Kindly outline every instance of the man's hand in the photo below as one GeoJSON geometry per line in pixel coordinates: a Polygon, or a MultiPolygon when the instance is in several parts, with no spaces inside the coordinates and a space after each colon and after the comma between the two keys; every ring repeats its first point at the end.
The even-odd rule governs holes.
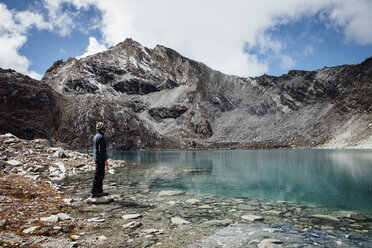
{"type": "Polygon", "coordinates": [[[108,166],[108,161],[106,159],[105,164],[105,166],[109,167],[108,166]]]}

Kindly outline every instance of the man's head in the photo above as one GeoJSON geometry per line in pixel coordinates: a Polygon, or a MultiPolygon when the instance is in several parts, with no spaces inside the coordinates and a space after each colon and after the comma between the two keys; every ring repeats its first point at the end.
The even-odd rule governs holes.
{"type": "Polygon", "coordinates": [[[104,123],[102,122],[97,122],[96,127],[97,131],[101,133],[104,133],[105,129],[104,123]]]}

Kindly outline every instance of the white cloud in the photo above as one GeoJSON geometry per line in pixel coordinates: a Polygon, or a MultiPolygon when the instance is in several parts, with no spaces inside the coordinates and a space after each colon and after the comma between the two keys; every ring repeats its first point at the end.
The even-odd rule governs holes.
{"type": "Polygon", "coordinates": [[[282,68],[286,70],[289,69],[293,68],[296,64],[296,61],[291,57],[287,55],[283,55],[281,58],[281,64],[282,68]]]}
{"type": "MultiPolygon", "coordinates": [[[[18,52],[27,40],[27,32],[31,27],[56,31],[61,36],[69,35],[74,29],[80,28],[77,20],[81,11],[88,10],[92,5],[102,12],[102,20],[93,24],[101,30],[103,37],[101,45],[93,36],[89,41],[89,46],[82,57],[116,44],[130,37],[151,48],[158,44],[164,45],[176,50],[185,56],[202,62],[213,68],[226,73],[247,76],[259,75],[268,71],[270,59],[259,59],[261,54],[266,58],[281,56],[285,53],[285,41],[270,36],[269,30],[275,30],[280,25],[298,21],[305,17],[310,18],[319,13],[325,18],[331,28],[339,30],[345,35],[345,39],[363,45],[372,43],[372,20],[369,13],[372,8],[372,1],[368,0],[250,0],[219,1],[209,0],[178,0],[137,1],[129,0],[40,0],[47,12],[42,15],[31,11],[17,12],[11,12],[7,10],[5,5],[0,2],[0,32],[1,38],[12,51],[8,52],[0,47],[0,66],[5,63],[4,54],[13,55],[7,64],[16,66],[28,72],[30,62],[18,52]]],[[[296,63],[290,56],[283,55],[281,63],[283,67],[293,67],[296,63]]],[[[302,53],[308,56],[314,52],[314,48],[309,44],[302,53]]]]}
{"type": "Polygon", "coordinates": [[[34,26],[39,29],[51,29],[51,25],[44,21],[42,15],[28,11],[13,12],[9,11],[4,3],[0,3],[0,67],[7,69],[9,68],[37,79],[41,78],[41,75],[29,70],[31,63],[25,56],[19,53],[19,49],[27,42],[27,31],[34,26]]]}
{"type": "Polygon", "coordinates": [[[43,76],[43,75],[40,74],[34,71],[32,71],[27,74],[27,75],[32,78],[39,80],[41,80],[43,76]]]}
{"type": "MultiPolygon", "coordinates": [[[[268,62],[259,60],[251,54],[244,54],[243,49],[247,43],[249,48],[257,48],[256,52],[268,55],[272,53],[278,55],[283,47],[282,41],[274,40],[266,31],[279,25],[299,20],[303,17],[310,17],[320,12],[329,12],[329,21],[343,27],[345,31],[345,37],[363,44],[372,44],[372,22],[369,17],[372,1],[364,0],[301,0],[297,1],[285,0],[281,1],[273,0],[260,0],[252,1],[238,0],[232,1],[196,0],[181,1],[167,0],[150,1],[110,0],[94,0],[90,2],[103,12],[102,31],[106,45],[114,45],[130,37],[149,47],[153,47],[156,44],[162,44],[172,48],[186,56],[205,63],[213,68],[230,74],[249,75],[258,75],[268,70],[268,62]],[[354,5],[351,9],[350,5],[354,5]]],[[[294,61],[285,57],[283,65],[293,65],[294,61]]],[[[307,53],[311,54],[311,47],[307,47],[307,53]]]]}
{"type": "Polygon", "coordinates": [[[90,37],[89,40],[89,44],[87,48],[86,49],[85,53],[82,55],[77,57],[78,59],[86,57],[93,54],[107,50],[107,49],[106,45],[102,44],[101,44],[97,41],[95,37],[90,37]]]}
{"type": "Polygon", "coordinates": [[[307,44],[309,45],[306,45],[303,51],[303,55],[306,57],[313,54],[314,52],[314,48],[312,44],[307,44]]]}

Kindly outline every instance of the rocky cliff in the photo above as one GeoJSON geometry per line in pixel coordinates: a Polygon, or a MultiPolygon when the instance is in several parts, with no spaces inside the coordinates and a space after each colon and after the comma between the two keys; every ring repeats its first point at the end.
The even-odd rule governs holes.
{"type": "Polygon", "coordinates": [[[210,148],[314,147],[318,146],[335,147],[372,147],[372,57],[357,65],[347,65],[310,71],[292,71],[280,77],[264,76],[252,78],[244,78],[222,74],[202,64],[183,57],[174,50],[161,46],[149,49],[130,39],[128,39],[106,51],[79,60],[71,58],[65,62],[57,61],[48,70],[40,82],[10,71],[0,71],[1,95],[1,131],[12,132],[24,138],[40,137],[63,143],[75,148],[90,147],[90,140],[94,132],[94,123],[99,120],[105,120],[107,127],[107,137],[112,149],[147,149],[210,148]],[[18,89],[26,89],[23,94],[13,93],[18,89]]]}

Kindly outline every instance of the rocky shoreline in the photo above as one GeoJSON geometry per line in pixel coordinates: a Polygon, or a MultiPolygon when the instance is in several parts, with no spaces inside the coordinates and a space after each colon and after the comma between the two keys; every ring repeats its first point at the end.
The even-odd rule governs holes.
{"type": "MultiPolygon", "coordinates": [[[[298,247],[311,246],[326,247],[332,244],[342,247],[372,247],[372,215],[360,212],[340,211],[332,210],[309,205],[303,205],[287,202],[262,201],[245,198],[226,198],[188,193],[184,191],[164,190],[153,190],[148,184],[155,172],[154,166],[110,160],[104,187],[112,196],[100,199],[96,202],[83,201],[88,197],[94,165],[91,156],[74,151],[51,147],[46,139],[22,140],[10,134],[0,135],[1,198],[0,203],[0,246],[5,247],[183,247],[231,247],[232,242],[236,247],[298,247]]],[[[171,176],[172,171],[163,171],[164,176],[171,176]]]]}
{"type": "MultiPolygon", "coordinates": [[[[83,228],[86,221],[67,214],[69,206],[73,205],[73,200],[65,196],[59,185],[60,181],[67,177],[83,171],[94,171],[94,163],[91,156],[74,151],[49,146],[49,142],[43,139],[27,140],[20,139],[9,133],[0,136],[0,192],[0,247],[79,247],[73,234],[77,230],[83,228]]],[[[111,170],[116,167],[124,166],[125,162],[109,160],[111,170]]]]}

